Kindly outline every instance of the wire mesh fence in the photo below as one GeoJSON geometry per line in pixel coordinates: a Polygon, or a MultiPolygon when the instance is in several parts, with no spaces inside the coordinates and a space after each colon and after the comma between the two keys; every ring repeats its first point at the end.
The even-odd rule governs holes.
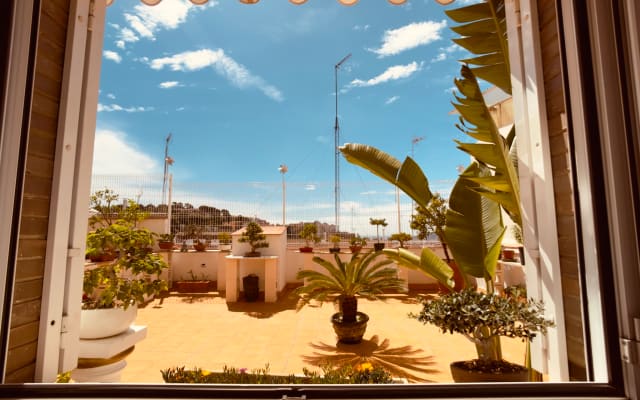
{"type": "Polygon", "coordinates": [[[339,213],[335,214],[335,188],[332,182],[254,182],[232,183],[196,182],[174,182],[169,186],[163,199],[163,176],[113,176],[95,175],[92,179],[92,192],[106,188],[113,190],[122,200],[131,199],[143,205],[146,211],[155,216],[166,216],[168,212],[167,202],[171,201],[171,230],[178,235],[196,227],[203,235],[214,237],[220,232],[232,232],[245,226],[248,221],[254,220],[265,225],[288,225],[288,238],[297,239],[304,223],[315,223],[321,239],[328,240],[330,235],[338,233],[345,238],[355,234],[372,239],[378,236],[383,239],[396,232],[411,233],[410,220],[414,204],[409,198],[393,186],[382,181],[341,183],[339,213]],[[387,226],[372,226],[369,218],[385,219],[387,226]]]}

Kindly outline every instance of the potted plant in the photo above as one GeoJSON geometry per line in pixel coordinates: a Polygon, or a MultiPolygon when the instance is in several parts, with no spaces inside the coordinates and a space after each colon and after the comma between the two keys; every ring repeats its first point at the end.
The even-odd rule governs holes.
{"type": "Polygon", "coordinates": [[[404,248],[404,243],[411,240],[412,238],[410,234],[403,232],[399,232],[401,233],[396,233],[391,235],[389,238],[390,240],[399,242],[399,246],[400,248],[404,248]]]}
{"type": "Polygon", "coordinates": [[[158,244],[159,248],[165,250],[169,250],[173,249],[174,243],[174,235],[171,233],[166,233],[164,234],[160,234],[158,238],[158,244]]]}
{"type": "Polygon", "coordinates": [[[350,251],[355,254],[361,251],[362,247],[366,245],[366,239],[361,237],[360,236],[356,234],[356,235],[350,238],[350,251]]]}
{"type": "Polygon", "coordinates": [[[205,252],[208,246],[206,240],[196,239],[194,243],[193,244],[193,248],[198,252],[205,252]]]}
{"type": "Polygon", "coordinates": [[[220,250],[224,251],[228,251],[231,250],[232,237],[231,236],[228,232],[221,232],[218,234],[218,238],[220,249],[220,250]]]}
{"type": "Polygon", "coordinates": [[[182,279],[173,282],[173,289],[181,293],[207,293],[211,286],[211,282],[204,273],[200,278],[191,269],[188,272],[190,276],[189,279],[182,279]]]}
{"type": "Polygon", "coordinates": [[[299,235],[300,238],[304,239],[305,243],[305,246],[299,248],[300,252],[309,253],[313,251],[312,243],[317,243],[321,240],[317,235],[317,226],[312,223],[304,224],[303,228],[299,235]]]}
{"type": "Polygon", "coordinates": [[[377,237],[377,241],[378,242],[374,243],[374,247],[375,251],[380,251],[385,248],[384,247],[384,243],[380,243],[379,228],[381,226],[386,227],[388,224],[385,218],[378,219],[370,218],[370,224],[376,226],[377,237]]]}
{"type": "Polygon", "coordinates": [[[377,259],[380,253],[372,251],[365,254],[354,253],[348,262],[343,262],[338,254],[333,254],[336,262],[332,263],[317,256],[313,257],[313,262],[323,267],[325,271],[302,270],[298,272],[297,279],[304,279],[306,284],[294,290],[292,294],[301,298],[298,304],[298,310],[312,300],[324,301],[333,300],[338,302],[340,312],[333,314],[331,320],[340,343],[359,343],[364,335],[369,317],[364,313],[358,311],[358,295],[371,300],[384,299],[381,295],[387,291],[394,291],[405,292],[404,281],[397,277],[397,270],[387,266],[393,262],[388,259],[377,259]]]}
{"type": "Polygon", "coordinates": [[[329,249],[330,253],[339,253],[340,251],[339,242],[340,244],[341,238],[339,235],[332,235],[329,240],[334,245],[330,248],[329,249]]]}
{"type": "Polygon", "coordinates": [[[499,336],[505,336],[530,341],[538,332],[545,334],[548,327],[553,326],[553,322],[544,318],[543,314],[544,310],[541,302],[508,296],[498,296],[492,293],[481,293],[471,288],[457,292],[452,292],[433,299],[423,300],[423,310],[418,314],[410,316],[425,324],[432,324],[441,329],[443,333],[460,333],[476,345],[478,359],[453,362],[450,366],[454,382],[503,381],[528,381],[529,369],[521,365],[511,363],[503,360],[499,344],[499,336]]]}
{"type": "MultiPolygon", "coordinates": [[[[106,243],[113,248],[116,255],[114,260],[87,267],[84,272],[80,337],[89,339],[112,336],[126,330],[135,317],[138,304],[144,303],[149,297],[167,290],[167,283],[159,277],[167,265],[159,255],[152,252],[155,234],[144,228],[138,228],[137,223],[145,217],[137,203],[128,200],[127,208],[119,211],[117,215],[109,219],[94,218],[94,223],[101,227],[87,235],[92,241],[106,243]]],[[[105,194],[112,195],[111,191],[102,191],[93,196],[103,198],[105,194]]]]}
{"type": "Polygon", "coordinates": [[[255,222],[251,221],[253,222],[249,222],[247,226],[238,240],[242,243],[248,243],[251,249],[249,252],[245,253],[245,257],[259,257],[261,253],[256,250],[260,248],[265,248],[269,246],[269,244],[266,240],[266,236],[263,232],[263,230],[261,226],[255,222]]]}

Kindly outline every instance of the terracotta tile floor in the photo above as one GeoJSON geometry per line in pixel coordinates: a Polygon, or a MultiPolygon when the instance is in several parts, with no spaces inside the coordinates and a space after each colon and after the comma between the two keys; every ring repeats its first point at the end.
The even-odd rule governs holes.
{"type": "MultiPolygon", "coordinates": [[[[335,311],[333,304],[311,305],[296,313],[294,300],[284,292],[277,303],[249,302],[226,303],[222,293],[211,293],[204,295],[173,295],[162,300],[155,300],[139,310],[136,324],[148,326],[147,338],[136,345],[134,352],[126,358],[128,364],[122,375],[122,382],[151,383],[163,382],[159,370],[176,366],[197,367],[212,370],[221,370],[225,365],[240,368],[262,368],[267,364],[273,374],[301,374],[304,366],[313,370],[320,364],[330,362],[334,365],[367,357],[374,363],[382,363],[397,376],[404,376],[415,382],[452,382],[448,364],[453,361],[475,358],[475,346],[460,335],[441,334],[434,326],[424,325],[406,315],[410,312],[418,313],[421,308],[416,291],[405,295],[390,295],[386,302],[359,300],[359,310],[368,314],[370,318],[363,342],[357,345],[338,344],[329,319],[335,311]]],[[[502,339],[504,359],[522,364],[524,360],[525,346],[520,340],[502,339]]]]}

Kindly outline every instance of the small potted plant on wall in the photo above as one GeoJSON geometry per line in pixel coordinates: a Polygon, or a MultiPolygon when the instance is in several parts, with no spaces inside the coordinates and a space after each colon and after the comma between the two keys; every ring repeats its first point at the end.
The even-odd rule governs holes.
{"type": "Polygon", "coordinates": [[[184,280],[181,276],[181,279],[173,282],[173,289],[181,293],[204,293],[208,292],[211,286],[211,282],[205,274],[199,276],[192,271],[194,270],[188,270],[189,278],[184,280]]]}
{"type": "Polygon", "coordinates": [[[228,232],[222,232],[218,234],[219,247],[221,251],[227,251],[231,250],[232,237],[231,236],[228,232]]]}
{"type": "Polygon", "coordinates": [[[367,242],[365,238],[363,238],[356,234],[356,235],[350,238],[350,252],[354,254],[360,252],[363,246],[365,246],[367,242]]]}
{"type": "Polygon", "coordinates": [[[330,238],[330,242],[334,245],[330,248],[329,249],[330,253],[338,253],[340,252],[340,248],[339,246],[341,239],[342,238],[338,235],[332,235],[330,238]]]}
{"type": "Polygon", "coordinates": [[[250,251],[245,253],[245,257],[258,257],[262,254],[256,250],[262,248],[266,248],[270,245],[266,240],[266,236],[263,232],[263,230],[261,226],[255,222],[251,221],[253,222],[249,222],[247,226],[238,240],[242,243],[248,243],[251,249],[250,251]]]}
{"type": "Polygon", "coordinates": [[[193,245],[194,250],[195,250],[198,252],[202,252],[206,251],[207,247],[208,247],[207,244],[206,240],[196,239],[196,240],[193,245]]]}
{"type": "Polygon", "coordinates": [[[376,226],[377,237],[377,241],[378,242],[374,243],[374,247],[375,251],[380,251],[385,248],[384,247],[384,243],[380,242],[379,228],[380,226],[385,227],[388,225],[385,218],[377,219],[374,218],[370,218],[370,224],[376,226]]]}
{"type": "Polygon", "coordinates": [[[305,240],[305,246],[299,248],[300,252],[307,253],[311,253],[313,250],[312,243],[318,243],[320,239],[317,235],[317,228],[315,224],[311,223],[304,224],[304,225],[299,237],[305,240]]]}
{"type": "Polygon", "coordinates": [[[169,250],[173,249],[174,243],[174,235],[171,233],[166,233],[164,234],[160,234],[158,238],[158,244],[159,248],[165,250],[169,250]]]}

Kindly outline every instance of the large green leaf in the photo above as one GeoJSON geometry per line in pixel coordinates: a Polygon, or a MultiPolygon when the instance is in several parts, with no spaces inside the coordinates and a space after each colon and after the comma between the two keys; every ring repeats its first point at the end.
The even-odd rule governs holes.
{"type": "MultiPolygon", "coordinates": [[[[500,245],[505,231],[502,221],[500,204],[481,195],[478,191],[477,184],[469,179],[461,178],[456,182],[449,199],[449,208],[447,212],[447,225],[445,229],[445,237],[453,256],[459,267],[464,272],[477,278],[493,279],[498,258],[500,245]]],[[[462,176],[487,177],[492,174],[488,168],[474,161],[464,172],[462,176]]]]}
{"type": "MultiPolygon", "coordinates": [[[[492,170],[492,174],[472,175],[463,174],[462,177],[481,185],[476,191],[491,200],[498,201],[516,224],[521,226],[520,195],[518,173],[508,147],[508,141],[500,133],[486,105],[476,78],[467,66],[462,66],[461,71],[461,78],[454,80],[460,93],[454,106],[461,115],[461,123],[457,127],[471,137],[479,141],[474,143],[464,143],[458,142],[458,147],[492,170]]],[[[513,141],[515,135],[512,131],[508,137],[509,141],[513,141]]]]}
{"type": "Polygon", "coordinates": [[[402,163],[392,156],[387,153],[372,146],[361,144],[348,143],[340,147],[340,150],[347,161],[351,163],[359,166],[367,170],[396,186],[411,198],[419,205],[425,207],[430,201],[432,197],[427,178],[416,162],[408,156],[402,163]]]}
{"type": "Polygon", "coordinates": [[[384,249],[383,252],[387,257],[393,260],[398,264],[414,270],[419,270],[433,277],[440,282],[450,288],[454,288],[453,273],[451,267],[429,248],[423,248],[420,256],[402,248],[398,249],[384,249]]]}
{"type": "Polygon", "coordinates": [[[450,18],[461,25],[450,28],[462,37],[452,40],[476,56],[462,61],[466,63],[479,66],[471,68],[475,75],[498,87],[507,93],[511,95],[510,71],[506,27],[504,0],[488,0],[484,2],[445,11],[450,18]]]}

